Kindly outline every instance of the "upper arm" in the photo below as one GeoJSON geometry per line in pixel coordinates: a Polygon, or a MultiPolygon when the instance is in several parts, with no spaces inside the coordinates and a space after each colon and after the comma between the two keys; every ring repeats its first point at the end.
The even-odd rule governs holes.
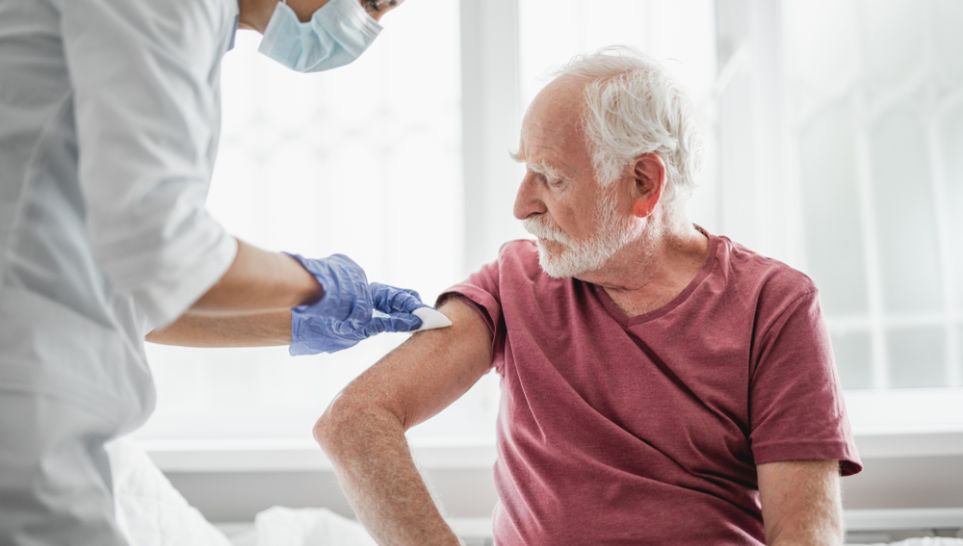
{"type": "Polygon", "coordinates": [[[835,460],[797,460],[760,464],[757,468],[758,479],[767,543],[826,545],[842,544],[843,530],[839,484],[839,462],[835,460]]]}
{"type": "Polygon", "coordinates": [[[460,298],[453,297],[445,300],[439,308],[453,323],[450,327],[419,332],[386,356],[347,386],[332,404],[349,408],[353,414],[359,406],[383,410],[398,418],[403,428],[407,429],[435,415],[462,395],[490,369],[492,354],[492,335],[485,323],[473,307],[460,298]]]}
{"type": "Polygon", "coordinates": [[[88,235],[98,263],[117,291],[131,296],[154,328],[173,320],[224,273],[234,256],[236,244],[205,209],[219,115],[216,89],[220,56],[227,43],[225,2],[178,0],[159,2],[130,2],[115,0],[56,0],[65,57],[68,65],[78,153],[78,178],[84,201],[88,235]]]}

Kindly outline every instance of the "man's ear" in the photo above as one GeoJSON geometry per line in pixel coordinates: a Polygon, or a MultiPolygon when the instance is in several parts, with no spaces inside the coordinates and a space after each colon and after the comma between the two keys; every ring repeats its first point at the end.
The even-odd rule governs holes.
{"type": "Polygon", "coordinates": [[[632,172],[634,181],[633,196],[633,215],[641,219],[650,215],[660,200],[666,183],[666,169],[664,163],[659,155],[655,153],[647,153],[639,156],[635,159],[632,172]]]}

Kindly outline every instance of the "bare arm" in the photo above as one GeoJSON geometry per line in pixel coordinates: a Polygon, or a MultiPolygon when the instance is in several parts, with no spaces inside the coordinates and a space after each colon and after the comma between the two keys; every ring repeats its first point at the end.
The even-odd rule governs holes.
{"type": "Polygon", "coordinates": [[[809,460],[767,463],[759,465],[757,471],[767,543],[771,545],[842,545],[844,536],[839,479],[839,462],[834,460],[809,460]]]}
{"type": "Polygon", "coordinates": [[[147,341],[163,344],[193,347],[252,347],[289,345],[291,341],[291,310],[280,310],[262,313],[244,314],[229,316],[214,316],[192,313],[186,313],[173,323],[163,329],[150,332],[146,337],[147,341]]]}
{"type": "Polygon", "coordinates": [[[306,270],[293,258],[281,253],[267,251],[238,240],[238,249],[233,263],[219,280],[190,307],[189,312],[202,314],[227,315],[282,310],[319,300],[325,293],[312,274],[306,270]]]}
{"type": "Polygon", "coordinates": [[[234,262],[217,282],[174,322],[164,328],[147,333],[147,341],[164,344],[199,347],[245,347],[287,345],[291,343],[291,307],[319,300],[325,293],[312,274],[307,271],[294,259],[284,254],[266,251],[239,240],[234,262]]]}
{"type": "Polygon", "coordinates": [[[334,463],[340,482],[356,514],[379,543],[402,545],[437,545],[458,544],[457,538],[444,521],[414,465],[404,434],[407,429],[431,417],[456,400],[489,370],[492,338],[487,327],[471,306],[458,298],[449,298],[439,309],[452,320],[452,327],[418,333],[355,380],[333,401],[315,426],[315,437],[334,463]]]}

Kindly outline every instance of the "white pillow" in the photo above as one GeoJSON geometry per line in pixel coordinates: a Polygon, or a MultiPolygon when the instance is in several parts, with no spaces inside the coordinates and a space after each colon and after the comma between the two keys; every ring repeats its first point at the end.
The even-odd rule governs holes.
{"type": "Polygon", "coordinates": [[[293,509],[281,507],[273,507],[259,513],[256,517],[257,545],[263,546],[376,546],[375,542],[361,524],[355,521],[338,515],[326,509],[293,509]]]}

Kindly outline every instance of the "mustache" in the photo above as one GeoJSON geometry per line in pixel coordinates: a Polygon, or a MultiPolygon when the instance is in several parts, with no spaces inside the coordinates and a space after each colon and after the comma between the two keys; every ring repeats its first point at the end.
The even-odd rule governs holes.
{"type": "Polygon", "coordinates": [[[531,234],[541,239],[565,243],[569,243],[569,237],[557,226],[550,223],[544,217],[538,216],[526,218],[522,221],[524,229],[531,234]]]}

